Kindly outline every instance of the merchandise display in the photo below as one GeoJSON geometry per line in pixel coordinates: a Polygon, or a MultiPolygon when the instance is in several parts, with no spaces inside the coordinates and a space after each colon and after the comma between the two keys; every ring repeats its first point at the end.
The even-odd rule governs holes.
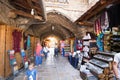
{"type": "Polygon", "coordinates": [[[118,52],[120,52],[120,47],[119,49],[120,45],[120,35],[113,35],[109,38],[111,38],[110,41],[110,43],[111,51],[118,52]]]}
{"type": "Polygon", "coordinates": [[[112,62],[113,64],[113,59],[115,54],[118,54],[114,52],[102,52],[98,51],[96,55],[94,55],[92,59],[90,59],[88,63],[84,64],[88,67],[86,68],[89,69],[92,73],[94,75],[98,77],[98,79],[99,79],[102,80],[100,79],[105,80],[113,80],[114,76],[112,62]]]}
{"type": "Polygon", "coordinates": [[[113,58],[111,57],[99,54],[95,55],[94,58],[96,58],[107,61],[113,61],[113,58]]]}
{"type": "Polygon", "coordinates": [[[99,60],[95,59],[91,59],[90,62],[91,63],[98,66],[102,68],[106,68],[109,67],[109,64],[105,62],[103,62],[99,60]]]}
{"type": "Polygon", "coordinates": [[[10,63],[10,67],[11,65],[12,72],[14,76],[19,72],[18,69],[17,60],[16,62],[15,55],[15,51],[13,50],[12,50],[8,51],[8,52],[10,63]]]}
{"type": "Polygon", "coordinates": [[[21,52],[22,61],[24,65],[24,69],[27,69],[28,67],[28,62],[27,57],[25,53],[24,49],[22,49],[21,52]]]}
{"type": "Polygon", "coordinates": [[[94,65],[90,63],[86,63],[87,67],[88,70],[89,68],[89,70],[94,72],[98,74],[102,74],[103,73],[103,69],[94,65]]]}

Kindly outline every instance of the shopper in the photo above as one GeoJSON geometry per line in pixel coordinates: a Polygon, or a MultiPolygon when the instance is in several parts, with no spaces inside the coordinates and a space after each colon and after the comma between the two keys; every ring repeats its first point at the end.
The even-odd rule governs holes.
{"type": "Polygon", "coordinates": [[[54,48],[54,56],[58,56],[58,54],[59,50],[57,46],[54,48]]]}
{"type": "Polygon", "coordinates": [[[43,48],[43,52],[45,56],[45,58],[46,60],[49,52],[49,51],[48,47],[45,45],[43,48]]]}
{"type": "Polygon", "coordinates": [[[42,57],[44,56],[43,53],[42,47],[39,41],[38,41],[36,46],[35,59],[35,65],[38,66],[39,64],[39,67],[42,63],[42,57]]]}
{"type": "Polygon", "coordinates": [[[113,67],[114,72],[116,79],[116,80],[120,80],[120,53],[116,54],[115,54],[114,58],[113,67]]]}
{"type": "Polygon", "coordinates": [[[25,74],[24,80],[38,80],[38,76],[37,71],[38,70],[34,69],[34,63],[29,63],[29,65],[28,69],[25,74]]]}

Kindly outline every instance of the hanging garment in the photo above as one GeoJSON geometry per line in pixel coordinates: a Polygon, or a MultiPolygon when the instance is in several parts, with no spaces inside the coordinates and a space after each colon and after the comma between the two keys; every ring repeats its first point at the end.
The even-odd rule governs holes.
{"type": "Polygon", "coordinates": [[[77,40],[75,38],[74,42],[73,47],[74,45],[74,52],[78,51],[77,50],[76,48],[77,46],[77,40]]]}
{"type": "Polygon", "coordinates": [[[101,24],[101,28],[103,33],[108,29],[109,25],[108,17],[108,13],[105,11],[101,16],[100,18],[101,22],[100,20],[101,24]]]}
{"type": "Polygon", "coordinates": [[[117,5],[114,5],[107,9],[109,20],[109,24],[110,28],[114,27],[118,27],[119,24],[120,26],[120,4],[115,4],[117,5]]]}
{"type": "Polygon", "coordinates": [[[24,33],[23,35],[23,39],[24,43],[24,50],[28,49],[27,48],[27,35],[26,37],[24,33]]]}
{"type": "Polygon", "coordinates": [[[29,49],[31,45],[30,44],[30,36],[28,36],[27,39],[27,48],[29,49]]]}
{"type": "Polygon", "coordinates": [[[77,40],[77,47],[76,45],[77,50],[78,50],[82,51],[83,47],[83,41],[81,40],[77,40]]]}
{"type": "Polygon", "coordinates": [[[98,36],[101,32],[101,27],[100,22],[101,24],[100,19],[97,19],[95,22],[95,32],[97,35],[98,36]]]}
{"type": "Polygon", "coordinates": [[[99,51],[103,51],[104,48],[102,47],[104,47],[103,42],[103,35],[105,34],[101,33],[100,33],[98,37],[97,35],[97,43],[98,49],[99,51]]]}
{"type": "Polygon", "coordinates": [[[13,40],[13,48],[15,51],[16,52],[20,52],[20,43],[22,36],[22,32],[20,31],[15,30],[12,32],[13,40]]]}

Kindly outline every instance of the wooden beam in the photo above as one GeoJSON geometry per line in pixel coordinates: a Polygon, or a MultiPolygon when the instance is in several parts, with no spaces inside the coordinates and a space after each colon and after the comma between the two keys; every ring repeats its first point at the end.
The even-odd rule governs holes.
{"type": "Polygon", "coordinates": [[[100,1],[100,6],[98,6],[95,10],[91,11],[91,14],[90,14],[83,19],[87,20],[97,14],[104,9],[106,9],[104,8],[115,1],[117,0],[109,0],[111,1],[107,1],[107,2],[103,4],[102,2],[102,5],[100,1]]]}
{"type": "Polygon", "coordinates": [[[29,14],[19,10],[11,10],[11,12],[13,12],[18,15],[30,18],[40,20],[42,21],[42,17],[41,16],[33,15],[29,14]]]}
{"type": "MultiPolygon", "coordinates": [[[[21,4],[17,2],[12,2],[12,4],[14,4],[18,6],[23,8],[24,9],[30,10],[30,12],[32,8],[31,8],[28,6],[24,4],[21,4]]],[[[32,7],[35,8],[37,10],[37,14],[42,15],[42,11],[40,10],[41,9],[35,6],[32,7]]]]}
{"type": "Polygon", "coordinates": [[[93,14],[91,12],[96,8],[98,8],[96,7],[100,5],[100,2],[98,2],[93,6],[86,12],[75,22],[81,21],[87,16],[89,15],[87,14],[93,14]]]}
{"type": "Polygon", "coordinates": [[[16,2],[12,2],[12,4],[14,4],[25,9],[31,10],[32,9],[28,6],[27,5],[16,2]]]}
{"type": "Polygon", "coordinates": [[[101,12],[99,11],[103,11],[101,10],[106,9],[104,8],[110,4],[117,2],[120,2],[120,0],[101,0],[99,1],[85,13],[77,20],[75,21],[78,22],[82,21],[87,20],[99,13],[101,12]]]}
{"type": "Polygon", "coordinates": [[[33,2],[39,4],[38,1],[40,0],[32,0],[33,2]]]}
{"type": "Polygon", "coordinates": [[[31,8],[32,10],[33,8],[33,4],[31,0],[26,0],[28,4],[31,8]]]}
{"type": "Polygon", "coordinates": [[[79,22],[79,25],[83,26],[87,26],[92,27],[94,25],[93,22],[83,21],[85,22],[79,22]]]}

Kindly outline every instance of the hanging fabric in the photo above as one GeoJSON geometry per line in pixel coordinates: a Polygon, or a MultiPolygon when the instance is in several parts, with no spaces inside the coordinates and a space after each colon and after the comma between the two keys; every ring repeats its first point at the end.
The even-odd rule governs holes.
{"type": "Polygon", "coordinates": [[[29,50],[31,45],[30,44],[30,36],[28,34],[27,41],[27,47],[29,50]]]}
{"type": "Polygon", "coordinates": [[[101,27],[101,23],[100,18],[96,20],[95,23],[95,30],[97,37],[97,43],[98,49],[99,51],[103,51],[103,35],[101,27]]]}
{"type": "Polygon", "coordinates": [[[103,33],[108,29],[109,25],[108,17],[108,13],[106,11],[101,15],[100,20],[101,24],[100,22],[101,25],[101,28],[103,33]]]}
{"type": "Polygon", "coordinates": [[[24,33],[23,35],[23,39],[24,43],[24,50],[28,49],[27,48],[27,37],[24,33]]]}
{"type": "Polygon", "coordinates": [[[17,30],[15,30],[12,32],[13,40],[13,48],[15,51],[16,52],[20,52],[20,44],[22,36],[22,32],[17,30]]]}

